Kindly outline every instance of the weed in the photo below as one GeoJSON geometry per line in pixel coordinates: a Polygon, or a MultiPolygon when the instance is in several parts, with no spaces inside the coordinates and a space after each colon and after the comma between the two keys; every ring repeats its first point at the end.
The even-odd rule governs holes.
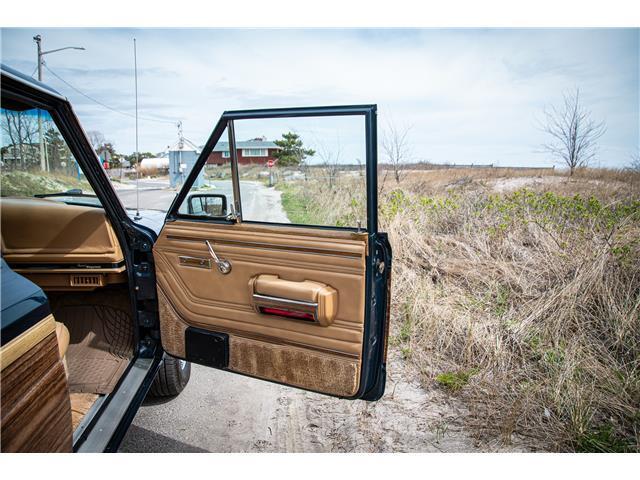
{"type": "Polygon", "coordinates": [[[579,435],[575,447],[576,452],[595,453],[626,453],[635,451],[636,447],[634,440],[627,438],[623,438],[616,434],[615,429],[610,425],[602,426],[579,435]]]}
{"type": "Polygon", "coordinates": [[[439,374],[434,379],[442,386],[452,391],[457,391],[461,389],[466,385],[467,385],[471,377],[478,372],[476,369],[472,369],[468,370],[460,370],[451,372],[447,372],[439,374]]]}

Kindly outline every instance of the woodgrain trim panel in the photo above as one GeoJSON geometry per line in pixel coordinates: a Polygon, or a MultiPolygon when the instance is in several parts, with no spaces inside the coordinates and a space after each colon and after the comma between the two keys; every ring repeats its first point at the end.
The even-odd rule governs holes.
{"type": "MultiPolygon", "coordinates": [[[[299,252],[331,256],[344,256],[348,257],[361,258],[363,254],[359,252],[339,251],[333,251],[328,249],[304,247],[293,245],[284,245],[263,243],[255,242],[223,240],[215,240],[211,242],[214,245],[225,245],[232,246],[255,249],[274,250],[282,250],[299,252]]],[[[184,237],[170,235],[166,237],[168,240],[200,243],[202,240],[184,237]]]]}
{"type": "Polygon", "coordinates": [[[55,333],[55,321],[53,315],[48,316],[5,345],[0,350],[0,372],[4,370],[52,333],[55,333]]]}
{"type": "Polygon", "coordinates": [[[259,234],[270,234],[298,236],[320,238],[325,238],[333,240],[354,240],[367,241],[368,235],[366,232],[358,232],[346,230],[323,229],[311,227],[298,227],[279,225],[274,225],[251,222],[246,222],[234,224],[215,224],[208,222],[200,222],[189,220],[175,220],[169,224],[180,228],[184,227],[198,229],[206,228],[210,226],[221,231],[228,231],[238,233],[249,232],[259,234]]]}
{"type": "Polygon", "coordinates": [[[0,377],[0,403],[2,407],[0,414],[0,440],[2,452],[72,452],[72,424],[69,392],[63,363],[60,359],[53,318],[47,318],[2,348],[2,371],[0,377]],[[32,344],[36,338],[40,338],[39,342],[32,344]],[[43,332],[50,332],[43,338],[43,332]],[[49,329],[53,323],[53,332],[49,329]],[[16,353],[22,354],[16,358],[16,353]],[[31,347],[25,350],[26,345],[31,347]]]}

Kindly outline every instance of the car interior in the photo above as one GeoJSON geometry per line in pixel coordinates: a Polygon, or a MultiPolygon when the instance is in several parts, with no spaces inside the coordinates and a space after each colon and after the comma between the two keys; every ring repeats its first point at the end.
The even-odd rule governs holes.
{"type": "Polygon", "coordinates": [[[74,432],[94,404],[113,391],[134,354],[134,325],[123,252],[102,207],[69,204],[53,198],[3,197],[0,201],[1,239],[2,256],[13,270],[40,286],[47,295],[56,325],[56,332],[60,353],[64,363],[69,387],[74,432]]]}

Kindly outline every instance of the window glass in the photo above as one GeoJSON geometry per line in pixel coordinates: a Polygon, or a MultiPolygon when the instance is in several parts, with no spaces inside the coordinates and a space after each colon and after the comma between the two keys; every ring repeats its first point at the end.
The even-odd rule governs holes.
{"type": "Polygon", "coordinates": [[[206,218],[221,218],[230,214],[233,202],[233,188],[229,150],[227,129],[224,132],[208,157],[203,170],[178,209],[178,213],[183,214],[199,216],[206,218]]]}
{"type": "Polygon", "coordinates": [[[249,149],[243,149],[242,152],[242,156],[247,157],[267,157],[268,155],[268,149],[251,148],[249,149]]]}
{"type": "Polygon", "coordinates": [[[51,116],[47,111],[38,109],[16,110],[3,107],[0,111],[1,142],[0,146],[1,196],[35,196],[72,204],[100,206],[99,202],[51,116]]]}
{"type": "Polygon", "coordinates": [[[309,117],[241,120],[235,121],[236,144],[238,155],[242,214],[243,220],[250,221],[312,225],[366,228],[366,167],[365,116],[336,116],[332,117],[309,117]]]}

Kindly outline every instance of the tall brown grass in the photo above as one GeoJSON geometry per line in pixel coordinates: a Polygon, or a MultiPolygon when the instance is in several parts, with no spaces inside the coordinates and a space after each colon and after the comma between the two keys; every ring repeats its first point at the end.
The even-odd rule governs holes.
{"type": "MultiPolygon", "coordinates": [[[[409,176],[403,183],[387,182],[381,190],[380,213],[381,227],[388,232],[394,251],[392,298],[393,323],[391,344],[416,368],[425,384],[446,389],[467,403],[470,413],[466,420],[476,435],[497,438],[508,444],[514,437],[541,449],[591,451],[638,451],[640,447],[640,205],[635,178],[585,172],[513,191],[493,192],[491,186],[495,179],[474,171],[453,171],[458,178],[418,176],[409,176]]],[[[318,180],[305,182],[304,187],[286,187],[304,201],[305,208],[325,208],[333,220],[353,218],[349,201],[358,179],[344,177],[329,189],[318,180]]]]}
{"type": "Polygon", "coordinates": [[[548,194],[520,191],[498,198],[475,193],[457,193],[430,205],[414,197],[406,198],[385,217],[395,254],[394,289],[397,328],[396,341],[422,372],[426,383],[444,373],[472,372],[469,386],[459,392],[471,405],[475,424],[481,434],[498,435],[507,442],[514,433],[534,439],[537,444],[560,450],[636,450],[639,444],[640,368],[640,247],[640,202],[607,203],[548,194]]]}

